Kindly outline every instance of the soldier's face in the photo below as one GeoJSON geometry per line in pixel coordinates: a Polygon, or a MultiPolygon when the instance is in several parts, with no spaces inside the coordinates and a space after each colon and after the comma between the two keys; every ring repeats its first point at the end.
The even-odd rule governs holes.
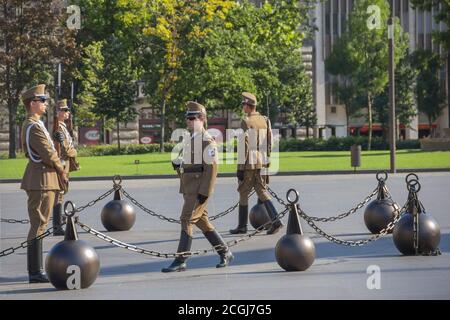
{"type": "Polygon", "coordinates": [[[46,113],[47,107],[47,100],[43,100],[35,99],[37,100],[33,100],[31,104],[31,108],[33,112],[38,114],[41,115],[45,113],[46,113]]]}
{"type": "Polygon", "coordinates": [[[69,119],[70,113],[67,109],[67,111],[61,110],[59,111],[58,112],[58,118],[61,122],[62,121],[69,119]]]}
{"type": "Polygon", "coordinates": [[[200,131],[203,127],[203,121],[200,119],[196,117],[190,117],[186,119],[188,129],[195,132],[200,131]]]}

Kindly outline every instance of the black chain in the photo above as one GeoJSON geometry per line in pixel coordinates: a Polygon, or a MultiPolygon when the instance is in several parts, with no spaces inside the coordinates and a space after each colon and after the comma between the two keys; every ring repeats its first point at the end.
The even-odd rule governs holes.
{"type": "Polygon", "coordinates": [[[4,223],[8,223],[13,224],[11,223],[27,224],[31,222],[27,219],[20,220],[4,218],[1,218],[1,222],[4,223]]]}
{"type": "Polygon", "coordinates": [[[401,209],[397,208],[395,203],[389,204],[394,208],[395,216],[393,221],[392,221],[383,229],[377,234],[376,234],[370,238],[353,241],[347,241],[339,239],[333,236],[328,234],[316,225],[311,218],[298,207],[299,214],[317,233],[324,237],[328,240],[334,243],[349,246],[362,246],[369,243],[377,240],[386,234],[394,228],[396,224],[407,210],[409,203],[409,199],[401,209]]]}
{"type": "Polygon", "coordinates": [[[218,245],[214,246],[210,249],[204,249],[200,250],[183,252],[171,253],[164,253],[156,251],[146,249],[141,247],[126,243],[108,236],[101,232],[83,223],[76,219],[76,223],[85,231],[94,236],[115,246],[139,253],[161,258],[169,258],[184,257],[204,255],[210,252],[223,250],[236,245],[241,242],[246,241],[265,230],[265,228],[270,226],[274,222],[284,217],[289,210],[286,208],[283,212],[279,213],[274,221],[270,221],[261,226],[251,233],[237,239],[226,242],[225,248],[223,245],[218,245]]]}
{"type": "MultiPolygon", "coordinates": [[[[25,248],[34,240],[38,239],[42,239],[52,234],[53,227],[48,228],[43,234],[29,241],[25,241],[23,242],[19,245],[15,247],[11,247],[0,252],[0,257],[2,257],[7,256],[13,253],[17,250],[21,248],[25,248]]],[[[87,208],[92,206],[96,204],[97,202],[102,200],[108,196],[116,190],[117,188],[115,185],[114,187],[103,194],[96,199],[92,201],[85,205],[75,209],[73,213],[79,213],[86,209],[87,208]]],[[[16,220],[19,221],[26,221],[28,222],[19,222],[21,223],[29,223],[29,220],[16,220]]],[[[61,226],[66,225],[64,221],[61,225],[61,226]]],[[[15,220],[13,219],[5,219],[6,220],[15,220]]],[[[7,222],[10,223],[15,223],[13,222],[7,222]]],[[[4,219],[1,221],[4,222],[4,219]]],[[[51,217],[50,220],[52,220],[51,217]]]]}
{"type": "MultiPolygon", "coordinates": [[[[23,242],[19,245],[15,247],[11,247],[0,252],[0,257],[8,256],[9,255],[13,253],[18,249],[27,248],[33,241],[43,239],[47,237],[52,234],[54,227],[49,227],[45,232],[38,236],[30,240],[25,241],[23,242]]],[[[63,222],[65,223],[61,223],[61,227],[67,223],[63,222]]]]}
{"type": "MultiPolygon", "coordinates": [[[[162,220],[167,222],[181,224],[181,220],[172,218],[166,216],[162,214],[159,214],[152,210],[147,208],[142,204],[134,198],[127,192],[122,187],[121,190],[122,194],[132,202],[132,203],[143,211],[150,215],[158,218],[162,220]]],[[[213,221],[226,215],[232,212],[238,207],[239,203],[238,201],[236,204],[230,207],[224,211],[216,215],[209,217],[209,221],[213,221]]],[[[254,194],[255,193],[254,189],[250,195],[250,196],[254,194]]]]}
{"type": "MultiPolygon", "coordinates": [[[[308,217],[311,221],[322,222],[333,222],[337,220],[342,219],[354,213],[366,205],[378,192],[378,187],[361,202],[355,207],[347,211],[336,216],[321,218],[323,217],[308,216],[308,217]]],[[[284,200],[283,200],[276,195],[276,194],[272,189],[268,188],[269,193],[281,204],[285,206],[287,205],[284,200]]]]}

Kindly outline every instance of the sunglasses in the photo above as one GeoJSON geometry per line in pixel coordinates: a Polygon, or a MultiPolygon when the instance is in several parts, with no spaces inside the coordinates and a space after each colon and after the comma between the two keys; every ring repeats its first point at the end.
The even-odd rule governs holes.
{"type": "Polygon", "coordinates": [[[43,103],[44,103],[48,100],[44,97],[36,99],[33,99],[33,101],[39,101],[43,103]]]}
{"type": "Polygon", "coordinates": [[[193,121],[197,119],[197,117],[195,116],[190,116],[185,118],[188,119],[186,120],[193,121]]]}

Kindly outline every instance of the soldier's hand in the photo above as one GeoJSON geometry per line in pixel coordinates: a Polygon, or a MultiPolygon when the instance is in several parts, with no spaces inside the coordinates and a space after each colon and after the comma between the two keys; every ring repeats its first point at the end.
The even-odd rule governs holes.
{"type": "Polygon", "coordinates": [[[205,202],[208,198],[209,197],[201,194],[198,194],[197,199],[200,204],[206,203],[205,202]]]}
{"type": "Polygon", "coordinates": [[[237,174],[237,177],[239,181],[243,181],[244,179],[244,171],[242,170],[238,170],[236,176],[237,174]]]}
{"type": "Polygon", "coordinates": [[[53,136],[55,140],[61,143],[64,141],[64,137],[61,131],[58,131],[54,132],[53,136]]]}
{"type": "Polygon", "coordinates": [[[66,172],[63,172],[61,175],[61,176],[63,180],[63,182],[67,184],[69,181],[68,177],[66,172]]]}
{"type": "Polygon", "coordinates": [[[181,164],[175,160],[173,161],[172,162],[172,166],[174,170],[178,170],[179,169],[181,164]]]}

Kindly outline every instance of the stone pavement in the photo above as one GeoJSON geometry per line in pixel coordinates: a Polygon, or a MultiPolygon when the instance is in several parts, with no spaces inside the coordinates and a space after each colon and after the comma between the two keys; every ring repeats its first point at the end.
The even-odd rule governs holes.
{"type": "MultiPolygon", "coordinates": [[[[382,299],[450,299],[450,196],[450,173],[419,173],[422,189],[418,195],[428,212],[440,223],[442,256],[433,257],[417,256],[403,257],[394,246],[391,234],[363,247],[346,247],[331,243],[319,236],[302,220],[303,229],[314,241],[316,248],[316,260],[308,270],[303,272],[286,272],[279,267],[274,256],[274,246],[286,229],[275,235],[260,235],[233,248],[235,260],[229,268],[215,269],[219,257],[213,253],[188,259],[188,271],[174,274],[162,274],[159,269],[169,264],[171,260],[154,258],[115,247],[79,230],[80,239],[88,241],[100,256],[101,270],[96,282],[86,290],[58,291],[49,284],[31,285],[27,283],[25,248],[7,257],[0,258],[0,299],[164,299],[382,299]],[[369,276],[366,269],[374,264],[381,269],[381,289],[368,290],[366,282],[369,276]]],[[[271,188],[284,198],[287,190],[292,187],[300,191],[300,205],[307,214],[318,216],[331,216],[346,211],[365,198],[376,186],[377,182],[373,174],[356,175],[292,176],[271,178],[271,188]]],[[[106,232],[112,237],[156,251],[176,252],[180,225],[156,219],[136,208],[137,219],[133,229],[125,232],[106,232]]],[[[146,180],[126,180],[121,183],[130,194],[149,208],[173,218],[178,218],[182,202],[177,179],[146,180]]],[[[0,214],[2,218],[26,219],[26,196],[17,183],[0,185],[0,214]]],[[[363,209],[343,220],[319,225],[328,232],[343,239],[357,239],[370,237],[363,220],[363,209]]],[[[111,188],[113,182],[105,181],[71,182],[71,190],[66,198],[81,206],[111,188]]],[[[215,194],[209,205],[209,216],[217,214],[237,201],[236,178],[219,178],[215,194]]],[[[28,225],[0,223],[1,251],[24,241],[28,225]]],[[[404,179],[406,173],[389,176],[387,185],[394,199],[401,205],[405,203],[407,195],[404,179]]],[[[100,211],[109,198],[80,214],[81,221],[101,231],[105,230],[100,221],[100,211]]],[[[237,211],[213,222],[227,241],[236,238],[227,232],[237,224],[237,211]]],[[[198,229],[193,240],[193,250],[210,247],[198,229]]],[[[49,236],[44,241],[45,253],[63,237],[49,236]]],[[[253,196],[251,203],[257,203],[253,196]]]]}

